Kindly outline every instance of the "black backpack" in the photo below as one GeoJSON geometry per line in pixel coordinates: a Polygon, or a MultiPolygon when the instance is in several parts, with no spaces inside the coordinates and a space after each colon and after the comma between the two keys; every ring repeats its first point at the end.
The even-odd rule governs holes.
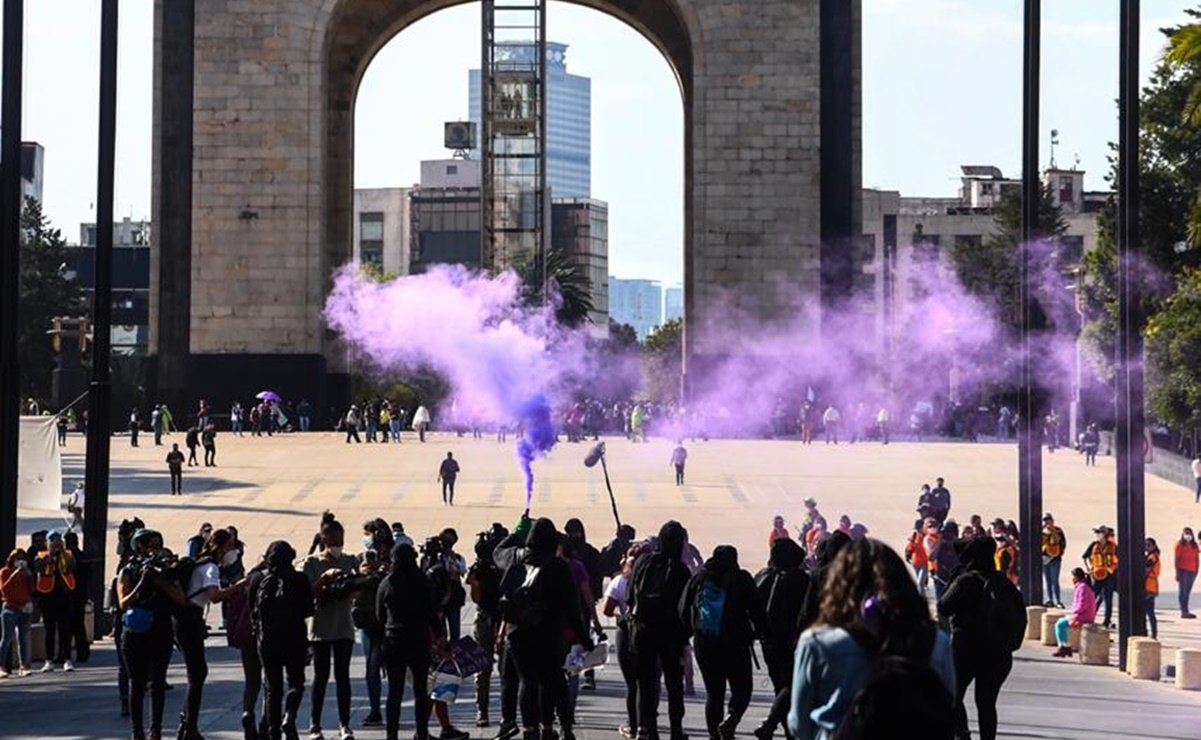
{"type": "Polygon", "coordinates": [[[260,644],[269,644],[271,640],[264,629],[264,625],[270,625],[268,631],[286,623],[291,619],[294,607],[288,579],[284,573],[268,572],[258,583],[251,609],[251,616],[253,633],[260,644]]]}
{"type": "Polygon", "coordinates": [[[685,585],[689,576],[683,564],[660,553],[653,553],[646,564],[638,570],[636,579],[631,582],[631,614],[634,624],[653,627],[666,627],[679,620],[678,605],[681,592],[676,586],[682,579],[685,585]]]}
{"type": "Polygon", "coordinates": [[[982,623],[990,641],[1003,646],[1012,653],[1021,647],[1027,626],[1027,615],[1025,603],[1020,591],[1001,573],[980,574],[983,585],[983,595],[981,606],[983,616],[982,623]]]}
{"type": "Polygon", "coordinates": [[[755,580],[757,596],[764,609],[766,616],[765,632],[759,638],[779,643],[796,641],[798,614],[807,589],[808,579],[804,572],[798,569],[793,572],[772,567],[768,567],[758,573],[755,580]],[[792,594],[788,592],[793,589],[797,592],[792,594]]]}
{"type": "Polygon", "coordinates": [[[544,623],[546,614],[546,606],[541,596],[540,567],[525,564],[521,572],[523,579],[522,583],[514,587],[500,598],[500,611],[505,622],[514,627],[531,627],[544,623]]]}
{"type": "Polygon", "coordinates": [[[919,728],[922,740],[951,740],[954,735],[954,701],[936,672],[927,665],[903,657],[886,656],[875,659],[866,684],[855,696],[830,740],[876,740],[898,736],[898,728],[919,728]]]}

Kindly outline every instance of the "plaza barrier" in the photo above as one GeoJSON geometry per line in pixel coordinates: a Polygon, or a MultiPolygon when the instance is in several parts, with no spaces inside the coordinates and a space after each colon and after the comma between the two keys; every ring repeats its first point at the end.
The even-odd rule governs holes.
{"type": "Polygon", "coordinates": [[[1053,610],[1046,610],[1040,617],[1040,636],[1042,644],[1045,646],[1053,647],[1057,645],[1055,633],[1055,626],[1059,619],[1066,615],[1064,612],[1053,610]]]}
{"type": "Polygon", "coordinates": [[[1161,647],[1159,641],[1145,637],[1133,636],[1128,639],[1127,660],[1127,671],[1132,678],[1144,680],[1160,680],[1161,672],[1161,647]]]}
{"type": "Polygon", "coordinates": [[[1177,650],[1176,657],[1175,683],[1177,688],[1188,690],[1201,690],[1201,649],[1193,648],[1182,648],[1177,650]]]}
{"type": "Polygon", "coordinates": [[[1025,635],[1025,639],[1030,640],[1041,640],[1045,630],[1042,620],[1042,616],[1046,611],[1046,607],[1037,605],[1026,606],[1027,614],[1027,623],[1025,635]]]}
{"type": "Polygon", "coordinates": [[[1087,624],[1082,626],[1080,630],[1072,630],[1080,633],[1080,649],[1079,654],[1080,662],[1087,665],[1108,665],[1110,653],[1110,638],[1107,630],[1102,626],[1095,624],[1087,624]]]}

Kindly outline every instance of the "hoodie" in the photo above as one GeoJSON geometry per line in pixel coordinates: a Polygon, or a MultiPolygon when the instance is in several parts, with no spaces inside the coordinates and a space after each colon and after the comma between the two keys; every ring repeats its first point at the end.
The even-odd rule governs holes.
{"type": "Polygon", "coordinates": [[[644,553],[635,561],[631,574],[629,593],[629,602],[636,643],[650,645],[657,641],[682,642],[688,640],[689,626],[681,619],[678,606],[691,579],[691,574],[682,561],[685,538],[684,529],[678,522],[670,521],[662,526],[653,551],[644,553]]]}
{"type": "Polygon", "coordinates": [[[803,568],[805,553],[798,543],[791,539],[776,539],[771,548],[768,566],[759,572],[754,578],[759,603],[765,611],[764,629],[760,633],[761,640],[767,644],[791,650],[800,634],[798,627],[799,617],[809,588],[810,578],[803,568]]]}
{"type": "Polygon", "coordinates": [[[1004,577],[995,570],[996,542],[990,537],[978,537],[956,543],[963,570],[952,582],[938,602],[938,615],[950,620],[951,630],[958,640],[979,641],[980,645],[992,644],[1001,645],[998,641],[992,640],[986,632],[985,615],[982,606],[985,595],[985,585],[989,579],[1004,577]]]}
{"type": "Polygon", "coordinates": [[[535,639],[562,649],[566,642],[588,642],[589,638],[582,622],[577,589],[567,561],[557,555],[561,536],[550,519],[540,518],[533,523],[527,537],[524,555],[521,562],[528,590],[530,620],[510,627],[509,635],[516,637],[535,639]]]}
{"type": "Polygon", "coordinates": [[[416,551],[410,544],[396,544],[391,551],[392,572],[379,584],[375,602],[375,617],[383,628],[384,638],[387,643],[406,647],[410,656],[428,655],[430,648],[430,635],[442,634],[443,621],[439,616],[433,588],[427,576],[418,569],[416,551]]]}
{"type": "Polygon", "coordinates": [[[294,651],[303,651],[308,644],[308,632],[305,619],[314,615],[314,602],[311,585],[306,577],[292,566],[297,552],[283,540],[270,543],[265,556],[265,569],[254,574],[250,581],[247,594],[260,651],[284,656],[294,651]],[[259,591],[264,587],[270,590],[260,600],[259,591]]]}
{"type": "Polygon", "coordinates": [[[808,628],[817,618],[820,605],[820,601],[825,575],[838,552],[851,542],[851,538],[843,532],[836,530],[825,539],[818,542],[815,554],[817,565],[810,573],[809,583],[805,596],[804,602],[799,615],[798,628],[798,634],[808,628]]]}
{"type": "Polygon", "coordinates": [[[725,598],[719,635],[698,635],[698,640],[718,640],[735,644],[750,644],[754,635],[762,632],[765,625],[764,609],[756,594],[754,582],[749,574],[739,567],[737,550],[731,545],[720,545],[692,578],[678,603],[681,620],[690,630],[694,627],[696,611],[706,580],[712,579],[725,590],[725,598]]]}

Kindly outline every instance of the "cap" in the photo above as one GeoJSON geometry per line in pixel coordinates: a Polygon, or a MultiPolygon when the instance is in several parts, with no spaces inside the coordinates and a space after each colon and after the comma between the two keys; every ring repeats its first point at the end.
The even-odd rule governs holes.
{"type": "Polygon", "coordinates": [[[1097,527],[1093,529],[1093,533],[1109,533],[1110,530],[1108,526],[1104,524],[1102,524],[1097,526],[1097,527]]]}
{"type": "Polygon", "coordinates": [[[992,526],[995,527],[1005,528],[1008,526],[1006,521],[999,517],[992,521],[992,526]]]}
{"type": "Polygon", "coordinates": [[[806,505],[816,505],[818,501],[812,497],[807,497],[802,501],[806,505]]]}
{"type": "Polygon", "coordinates": [[[47,541],[58,540],[62,538],[62,533],[57,530],[50,530],[47,534],[47,541]]]}
{"type": "Polygon", "coordinates": [[[1042,521],[1046,521],[1053,520],[1053,515],[1049,512],[1045,512],[1042,518],[1042,521]]]}
{"type": "Polygon", "coordinates": [[[147,528],[141,528],[134,532],[130,540],[130,545],[136,545],[141,540],[148,537],[157,536],[161,538],[161,534],[155,530],[147,528]]]}

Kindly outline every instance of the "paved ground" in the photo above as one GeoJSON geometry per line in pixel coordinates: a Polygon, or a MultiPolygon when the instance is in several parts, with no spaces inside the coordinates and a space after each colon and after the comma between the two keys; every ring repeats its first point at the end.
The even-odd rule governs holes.
{"type": "MultiPolygon", "coordinates": [[[[237,525],[253,553],[273,539],[288,538],[299,547],[310,539],[322,510],[330,507],[351,529],[367,517],[402,521],[415,538],[454,525],[465,538],[496,520],[511,524],[521,512],[524,501],[512,445],[435,435],[424,445],[407,438],[402,445],[347,445],[330,434],[267,438],[220,439],[219,468],[185,470],[185,497],[166,496],[165,448],[130,448],[122,438],[114,442],[112,522],[135,513],[166,534],[168,546],[181,547],[202,521],[237,525]],[[463,466],[454,509],[442,507],[435,481],[438,462],[451,449],[463,466]]],[[[898,547],[912,525],[917,487],[941,474],[955,497],[952,515],[964,522],[971,513],[1016,519],[1016,447],[1006,445],[912,444],[800,447],[796,442],[691,442],[687,486],[676,488],[669,462],[670,442],[635,443],[609,440],[609,464],[622,518],[647,534],[671,516],[684,522],[703,551],[725,542],[738,545],[744,567],[755,570],[766,558],[766,536],[773,513],[799,522],[802,497],[813,495],[832,522],[844,511],[898,547]]],[[[1045,648],[1024,648],[1001,699],[1002,737],[1085,738],[1106,730],[1112,738],[1201,738],[1201,697],[1161,684],[1132,681],[1111,668],[1092,668],[1050,659],[1045,648]]],[[[110,738],[125,735],[125,725],[117,718],[111,647],[105,642],[83,671],[0,682],[0,738],[110,738]]],[[[1073,451],[1045,455],[1046,503],[1066,530],[1071,555],[1083,550],[1094,525],[1114,520],[1112,458],[1088,469],[1073,451]]],[[[560,521],[572,515],[583,519],[596,541],[610,536],[614,525],[600,470],[581,465],[588,446],[562,444],[537,467],[533,512],[560,521]]],[[[214,638],[210,652],[213,664],[202,723],[207,737],[237,737],[239,670],[231,654],[214,638]]],[[[1153,478],[1148,479],[1148,531],[1168,547],[1183,526],[1199,523],[1191,492],[1153,478]]],[[[601,675],[600,691],[581,700],[580,717],[584,737],[613,737],[621,712],[620,678],[615,668],[601,675]]],[[[1161,607],[1161,635],[1167,647],[1201,643],[1201,625],[1178,620],[1161,607]]],[[[74,437],[65,452],[68,475],[81,476],[82,442],[74,437]]],[[[765,712],[766,676],[759,676],[751,719],[765,712]]],[[[701,706],[689,704],[688,723],[694,737],[703,735],[701,706]]],[[[471,725],[469,689],[456,707],[459,724],[471,725]]],[[[1160,606],[1175,604],[1171,572],[1166,568],[1160,606]]],[[[355,723],[365,714],[365,690],[356,683],[355,723]]],[[[175,690],[169,700],[169,715],[177,713],[182,691],[175,690]]],[[[23,533],[51,520],[22,518],[23,533]]],[[[183,684],[182,667],[174,666],[172,681],[183,684]]],[[[382,737],[382,733],[360,732],[359,737],[382,737]]]]}

